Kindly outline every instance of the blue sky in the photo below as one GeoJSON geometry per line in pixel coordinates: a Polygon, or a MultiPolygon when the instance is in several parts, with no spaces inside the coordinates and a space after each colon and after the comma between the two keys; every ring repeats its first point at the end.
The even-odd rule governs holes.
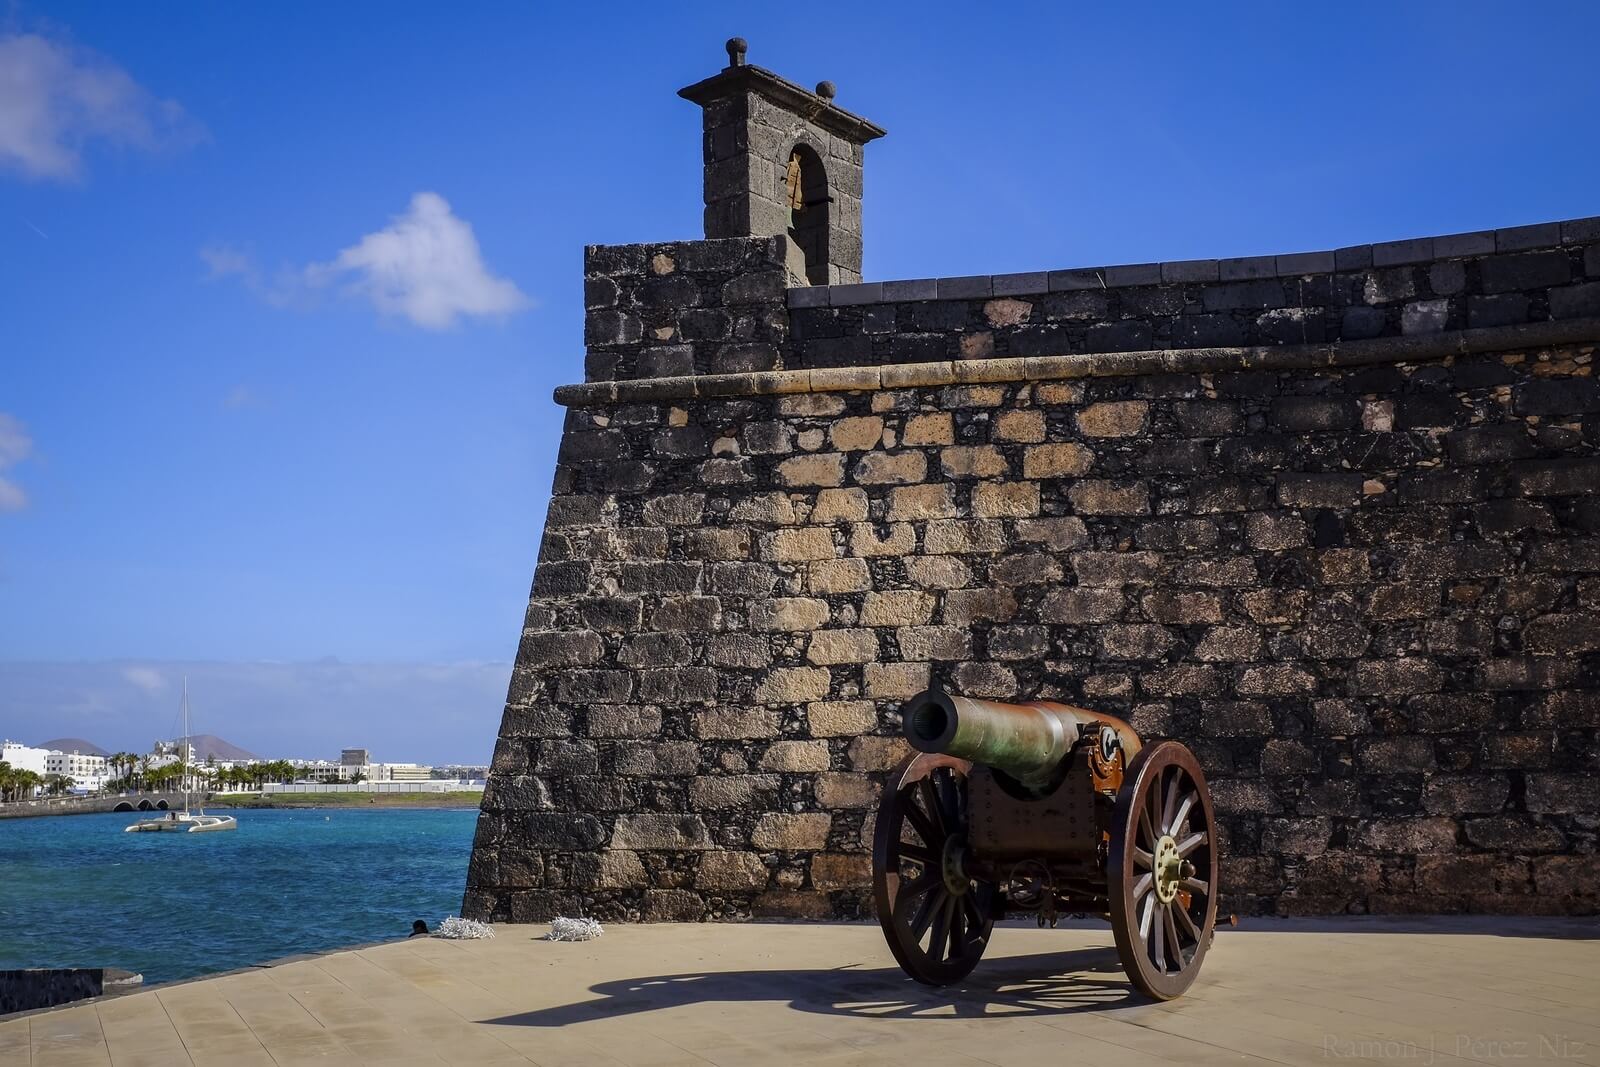
{"type": "Polygon", "coordinates": [[[839,101],[890,130],[868,148],[865,255],[869,280],[1303,250],[1600,213],[1600,83],[1582,61],[1583,43],[1600,39],[1600,8],[1592,4],[1344,4],[1315,11],[1300,5],[865,5],[815,11],[783,5],[342,4],[11,5],[0,18],[0,733],[30,741],[72,733],[114,748],[145,744],[170,724],[178,674],[193,675],[199,727],[266,754],[328,755],[358,743],[389,759],[484,760],[491,748],[537,547],[561,420],[549,391],[582,375],[581,245],[699,236],[699,113],[674,91],[722,66],[724,38],[746,36],[751,60],[804,84],[835,80],[839,101]]]}

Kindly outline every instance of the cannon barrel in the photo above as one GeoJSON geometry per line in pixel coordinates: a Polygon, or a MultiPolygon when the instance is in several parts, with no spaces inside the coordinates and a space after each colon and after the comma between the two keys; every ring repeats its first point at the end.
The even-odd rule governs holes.
{"type": "Polygon", "coordinates": [[[1130,726],[1115,717],[1049,701],[1011,704],[954,696],[935,686],[913,698],[902,709],[902,730],[912,746],[923,752],[947,754],[998,769],[1031,789],[1048,783],[1087,727],[1098,722],[1114,730],[1128,760],[1142,747],[1138,735],[1130,726]]]}

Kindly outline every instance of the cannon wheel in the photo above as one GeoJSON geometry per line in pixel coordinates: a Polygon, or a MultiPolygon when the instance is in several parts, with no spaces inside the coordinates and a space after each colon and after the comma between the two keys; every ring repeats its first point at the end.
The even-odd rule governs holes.
{"type": "Polygon", "coordinates": [[[968,877],[965,870],[968,817],[966,783],[971,763],[949,756],[923,753],[905,760],[887,780],[876,820],[874,855],[874,897],[878,917],[893,955],[910,978],[934,986],[956,983],[970,972],[984,953],[993,925],[994,886],[968,877]]]}
{"type": "Polygon", "coordinates": [[[1218,851],[1213,807],[1203,773],[1188,747],[1167,739],[1143,747],[1131,762],[1116,799],[1107,860],[1107,876],[1112,926],[1121,963],[1133,984],[1150,997],[1165,1001],[1179,996],[1194,982],[1213,935],[1217,903],[1218,851]]]}

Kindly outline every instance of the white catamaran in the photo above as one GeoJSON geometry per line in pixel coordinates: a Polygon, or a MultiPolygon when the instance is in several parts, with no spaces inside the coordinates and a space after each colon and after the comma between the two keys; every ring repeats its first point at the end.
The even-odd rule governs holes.
{"type": "Polygon", "coordinates": [[[230,815],[206,815],[202,804],[196,813],[189,810],[190,749],[189,742],[189,705],[187,693],[187,680],[185,676],[182,697],[183,731],[179,752],[184,803],[182,811],[169,811],[160,817],[140,820],[126,827],[124,832],[190,832],[231,831],[237,828],[236,819],[230,815]]]}

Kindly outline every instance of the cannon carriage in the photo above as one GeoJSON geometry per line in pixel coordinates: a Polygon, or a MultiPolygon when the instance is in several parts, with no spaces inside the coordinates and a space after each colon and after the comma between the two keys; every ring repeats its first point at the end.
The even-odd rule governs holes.
{"type": "Polygon", "coordinates": [[[1213,807],[1203,772],[1187,747],[1172,739],[1146,743],[1126,722],[1106,714],[1044,701],[1012,705],[951,695],[936,687],[912,699],[902,710],[904,734],[917,751],[890,774],[877,814],[873,863],[875,905],[890,948],[907,975],[929,985],[946,985],[963,979],[981,959],[996,919],[1030,913],[1051,926],[1063,914],[1095,914],[1110,919],[1122,966],[1137,989],[1160,1000],[1178,997],[1192,984],[1210,944],[1216,919],[1218,855],[1213,807]]]}

